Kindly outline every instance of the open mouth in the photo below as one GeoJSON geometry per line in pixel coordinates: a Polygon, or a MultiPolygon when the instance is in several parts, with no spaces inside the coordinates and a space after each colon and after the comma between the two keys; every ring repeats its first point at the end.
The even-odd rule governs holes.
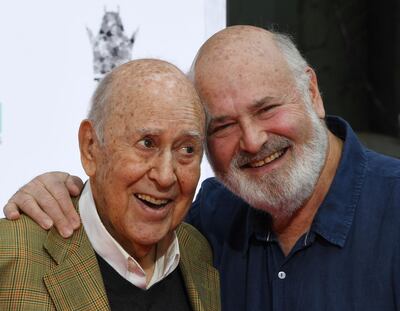
{"type": "Polygon", "coordinates": [[[145,204],[147,206],[154,209],[160,209],[164,207],[173,200],[167,199],[158,199],[153,197],[149,195],[143,194],[135,194],[135,197],[145,204]]]}
{"type": "Polygon", "coordinates": [[[278,159],[283,156],[286,152],[288,148],[284,148],[275,152],[260,160],[256,160],[248,163],[241,167],[246,168],[256,168],[264,166],[278,159]]]}

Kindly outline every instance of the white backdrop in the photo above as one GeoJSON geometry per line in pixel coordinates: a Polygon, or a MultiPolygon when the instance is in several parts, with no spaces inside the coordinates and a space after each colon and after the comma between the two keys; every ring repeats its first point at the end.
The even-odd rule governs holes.
{"type": "MultiPolygon", "coordinates": [[[[0,166],[0,205],[1,209],[9,197],[23,184],[39,173],[55,170],[67,171],[86,179],[80,163],[77,139],[77,132],[80,121],[86,116],[89,100],[96,83],[93,79],[92,50],[85,27],[89,27],[97,35],[105,11],[119,11],[127,37],[139,28],[132,51],[132,58],[151,57],[164,59],[175,64],[183,71],[187,71],[200,45],[212,34],[225,26],[225,0],[150,0],[88,1],[14,0],[0,2],[0,166]]],[[[207,163],[202,163],[202,179],[213,174],[207,163]]],[[[4,214],[0,210],[0,217],[4,214]]]]}

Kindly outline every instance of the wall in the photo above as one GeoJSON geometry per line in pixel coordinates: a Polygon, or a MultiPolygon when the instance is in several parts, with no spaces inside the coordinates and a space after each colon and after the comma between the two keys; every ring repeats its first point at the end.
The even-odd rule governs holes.
{"type": "MultiPolygon", "coordinates": [[[[263,1],[227,0],[227,25],[242,24],[251,24],[288,33],[293,36],[302,53],[317,72],[319,86],[323,96],[325,108],[328,113],[339,115],[348,120],[356,131],[373,132],[396,137],[400,137],[400,40],[400,2],[396,0],[389,0],[382,2],[371,0],[289,0],[285,1],[271,0],[263,1]]],[[[400,140],[389,149],[400,149],[400,140]]]]}
{"type": "MultiPolygon", "coordinates": [[[[143,1],[137,0],[121,1],[79,1],[75,0],[63,1],[37,0],[33,1],[12,0],[0,2],[0,190],[0,207],[21,186],[36,175],[46,171],[58,170],[70,172],[86,179],[80,164],[77,140],[77,130],[81,119],[85,117],[90,96],[96,84],[94,80],[92,48],[87,34],[86,27],[92,30],[93,34],[97,35],[105,11],[118,11],[123,23],[125,35],[129,37],[138,29],[132,51],[132,58],[151,57],[164,59],[175,64],[185,72],[189,69],[191,62],[202,42],[212,34],[225,26],[225,0],[195,0],[143,1]]],[[[213,174],[207,163],[203,163],[202,179],[213,174]]]]}

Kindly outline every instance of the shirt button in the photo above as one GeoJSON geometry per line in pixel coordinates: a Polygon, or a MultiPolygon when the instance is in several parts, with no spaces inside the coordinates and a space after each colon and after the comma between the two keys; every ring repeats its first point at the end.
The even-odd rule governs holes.
{"type": "Polygon", "coordinates": [[[286,273],[284,271],[280,271],[279,273],[278,271],[278,278],[282,280],[286,278],[286,273]]]}

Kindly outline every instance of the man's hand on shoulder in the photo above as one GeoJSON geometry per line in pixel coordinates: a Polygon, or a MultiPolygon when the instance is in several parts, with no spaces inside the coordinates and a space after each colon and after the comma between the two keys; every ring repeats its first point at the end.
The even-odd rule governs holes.
{"type": "Polygon", "coordinates": [[[36,177],[17,191],[10,199],[3,210],[7,219],[14,220],[19,218],[21,211],[29,216],[43,228],[48,229],[54,225],[63,237],[69,237],[80,225],[80,219],[72,203],[70,196],[78,196],[83,187],[83,182],[79,177],[70,175],[63,172],[49,172],[36,177]]]}

